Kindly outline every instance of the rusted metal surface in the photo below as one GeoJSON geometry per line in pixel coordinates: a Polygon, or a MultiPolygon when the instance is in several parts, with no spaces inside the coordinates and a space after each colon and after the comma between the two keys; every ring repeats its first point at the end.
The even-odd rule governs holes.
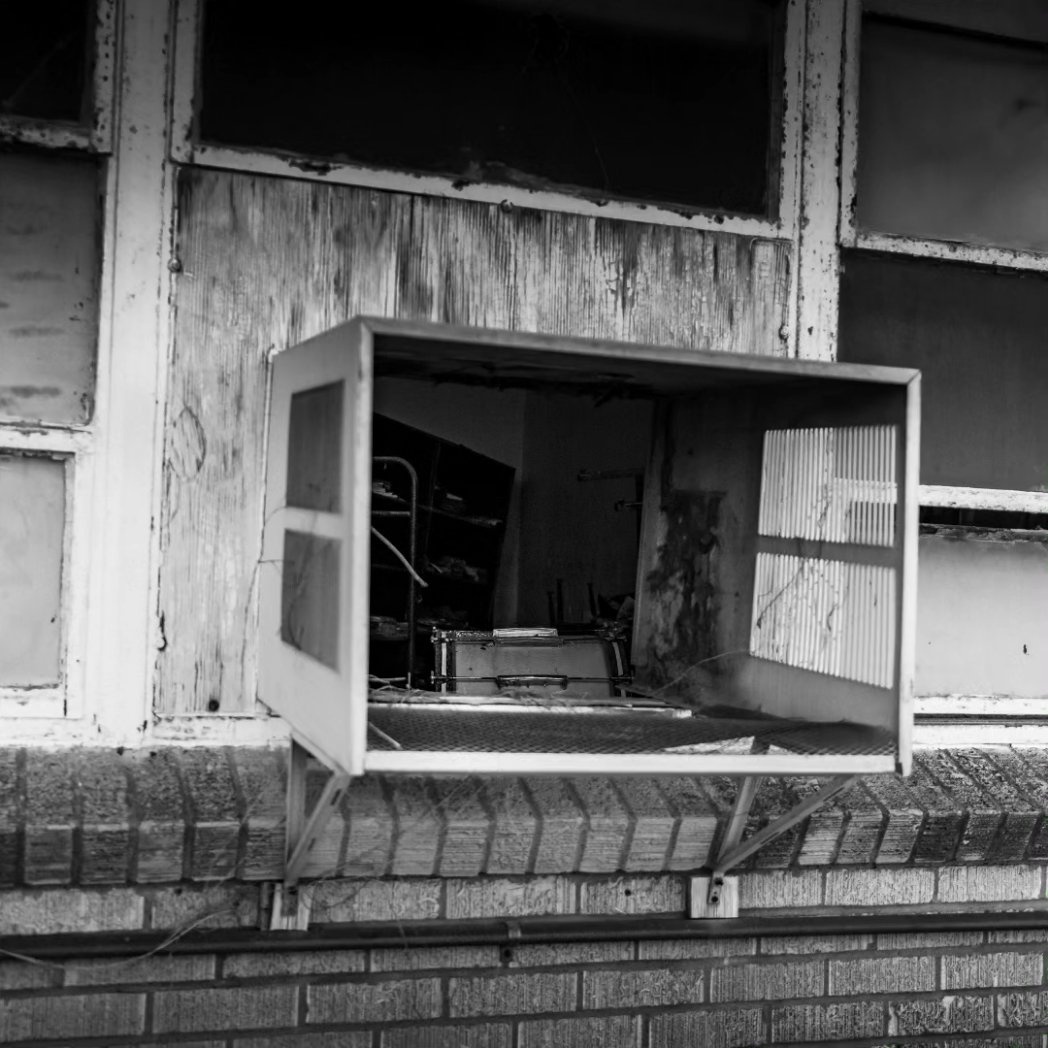
{"type": "Polygon", "coordinates": [[[784,354],[790,247],[789,243],[422,197],[194,169],[182,174],[174,350],[168,397],[160,597],[167,647],[160,655],[158,712],[251,711],[254,697],[255,593],[261,524],[266,355],[273,348],[291,345],[358,314],[432,319],[460,324],[657,343],[730,352],[784,354]]]}

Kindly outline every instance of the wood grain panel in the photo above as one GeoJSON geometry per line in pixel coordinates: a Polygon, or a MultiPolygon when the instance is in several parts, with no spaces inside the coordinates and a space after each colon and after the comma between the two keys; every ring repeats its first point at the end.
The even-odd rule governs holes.
{"type": "Polygon", "coordinates": [[[174,353],[168,393],[160,603],[166,645],[160,656],[158,707],[160,714],[251,711],[255,687],[255,597],[261,528],[266,355],[360,314],[675,345],[728,352],[785,354],[790,248],[788,243],[468,202],[215,171],[181,171],[174,353]]]}

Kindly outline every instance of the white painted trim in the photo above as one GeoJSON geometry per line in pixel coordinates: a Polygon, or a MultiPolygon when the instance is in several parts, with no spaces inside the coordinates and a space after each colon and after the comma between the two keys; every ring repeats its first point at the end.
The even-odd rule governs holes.
{"type": "Polygon", "coordinates": [[[67,459],[66,476],[66,519],[64,561],[62,580],[62,668],[65,693],[62,714],[70,718],[82,718],[86,703],[86,644],[88,614],[84,583],[90,559],[92,544],[91,494],[96,477],[94,455],[86,452],[67,459]]]}
{"type": "Polygon", "coordinates": [[[306,509],[290,506],[285,506],[279,509],[280,517],[279,531],[287,530],[299,532],[337,541],[345,540],[345,529],[344,514],[306,509]]]}
{"type": "MultiPolygon", "coordinates": [[[[24,721],[57,718],[78,721],[86,709],[87,624],[90,595],[89,569],[92,547],[92,528],[98,519],[93,497],[97,484],[94,425],[77,426],[5,424],[0,424],[0,449],[35,454],[54,454],[65,458],[65,506],[61,592],[60,681],[54,688],[0,688],[0,717],[24,721]]],[[[52,149],[105,152],[110,148],[117,39],[116,17],[118,0],[97,0],[91,104],[92,122],[83,126],[10,117],[0,118],[0,135],[10,141],[52,149]]],[[[106,268],[113,246],[111,205],[115,176],[114,165],[107,165],[103,227],[97,353],[100,359],[105,342],[106,268]]]]}
{"type": "Polygon", "coordinates": [[[1046,682],[1046,695],[1039,697],[1019,697],[1007,695],[933,695],[919,696],[916,701],[916,712],[918,716],[952,716],[975,715],[987,717],[1010,718],[1021,717],[1042,719],[1048,726],[1048,682],[1046,682]]]}
{"type": "MultiPolygon", "coordinates": [[[[13,718],[52,718],[64,716],[66,703],[65,688],[61,685],[56,687],[25,689],[0,687],[0,719],[13,718]]],[[[9,733],[5,725],[4,744],[7,745],[9,733]]]]}
{"type": "Polygon", "coordinates": [[[368,750],[365,759],[365,771],[369,773],[453,775],[633,775],[725,775],[737,777],[747,775],[823,775],[892,773],[895,769],[895,757],[886,755],[760,754],[703,754],[699,755],[547,753],[520,752],[408,751],[386,751],[368,750]]]}
{"type": "Polygon", "coordinates": [[[75,428],[39,427],[30,428],[16,425],[0,424],[0,450],[22,451],[36,453],[77,454],[89,450],[93,442],[92,435],[88,429],[80,427],[75,428]]]}
{"type": "Polygon", "coordinates": [[[66,747],[73,745],[148,747],[153,746],[237,746],[252,747],[263,746],[286,747],[290,740],[290,731],[282,719],[261,713],[256,716],[189,715],[130,725],[113,725],[93,716],[78,720],[62,716],[62,699],[57,697],[49,703],[34,699],[37,704],[31,707],[21,702],[21,697],[10,698],[0,695],[3,746],[24,745],[66,747]]]}
{"type": "Polygon", "coordinates": [[[801,161],[803,134],[804,58],[807,17],[805,0],[788,0],[785,17],[782,116],[782,134],[780,152],[780,179],[778,220],[779,236],[790,238],[791,256],[789,268],[786,308],[783,324],[783,334],[787,356],[796,356],[797,311],[800,286],[797,259],[797,230],[800,217],[801,179],[801,161]]]}
{"type": "Polygon", "coordinates": [[[177,159],[197,165],[256,174],[378,189],[383,191],[422,195],[604,218],[735,234],[763,238],[786,238],[792,230],[779,221],[714,212],[609,199],[606,203],[599,203],[564,192],[531,190],[517,186],[480,183],[460,185],[453,177],[366,168],[358,165],[208,144],[197,144],[190,150],[180,150],[177,159]]]}
{"type": "MultiPolygon", "coordinates": [[[[804,78],[804,46],[806,19],[804,0],[789,0],[786,6],[783,44],[784,48],[781,111],[781,128],[778,209],[776,236],[792,238],[796,236],[800,196],[800,175],[804,78]]],[[[791,279],[795,279],[795,267],[791,267],[791,279]]]]}
{"type": "Polygon", "coordinates": [[[97,469],[91,504],[92,542],[87,591],[90,608],[88,634],[85,642],[88,707],[85,712],[99,728],[118,737],[133,737],[149,719],[155,623],[149,603],[155,559],[154,506],[160,466],[157,416],[168,343],[169,275],[167,267],[172,201],[171,171],[166,159],[167,56],[170,3],[160,0],[149,4],[121,4],[119,67],[113,161],[110,165],[96,393],[97,469]]]}
{"type": "Polygon", "coordinates": [[[946,724],[929,724],[918,721],[915,727],[914,749],[918,750],[964,748],[982,748],[1002,745],[1022,747],[1048,747],[1048,722],[1011,724],[1004,721],[996,722],[972,719],[969,724],[962,721],[946,724]]]}
{"type": "Polygon", "coordinates": [[[849,240],[842,240],[843,246],[876,252],[910,257],[954,261],[965,263],[1039,272],[1048,272],[1048,252],[1042,253],[948,241],[928,240],[906,236],[857,230],[849,240]]]}
{"type": "Polygon", "coordinates": [[[841,106],[839,236],[841,245],[854,245],[856,236],[855,211],[857,196],[859,97],[861,62],[861,28],[864,0],[845,0],[842,67],[841,81],[842,89],[841,106]]]}
{"type": "Polygon", "coordinates": [[[907,389],[905,444],[897,450],[902,462],[903,482],[899,488],[901,523],[901,559],[899,570],[898,641],[897,686],[899,694],[898,752],[900,756],[899,769],[902,774],[909,775],[912,760],[915,680],[916,668],[916,639],[918,612],[918,557],[919,477],[921,435],[921,378],[915,375],[907,389]]]}
{"type": "Polygon", "coordinates": [[[258,713],[233,716],[196,714],[158,719],[147,732],[146,739],[156,744],[201,745],[229,745],[233,746],[288,745],[291,739],[290,727],[282,718],[271,715],[261,706],[258,713]]]}
{"type": "Polygon", "coordinates": [[[790,0],[784,36],[785,54],[782,103],[783,135],[780,144],[779,195],[776,220],[679,206],[608,199],[601,203],[570,193],[482,183],[459,185],[456,177],[371,168],[317,157],[194,141],[200,31],[202,23],[200,11],[203,0],[174,0],[178,8],[175,22],[170,155],[177,162],[234,171],[491,204],[505,204],[525,208],[765,238],[791,238],[796,234],[802,78],[799,43],[803,38],[804,0],[790,0]]]}
{"type": "Polygon", "coordinates": [[[86,449],[87,434],[56,433],[56,437],[73,439],[48,441],[48,447],[38,442],[16,444],[8,439],[8,433],[0,433],[0,451],[13,451],[34,455],[53,455],[64,463],[63,539],[59,599],[60,624],[58,681],[53,686],[35,687],[0,686],[0,716],[35,717],[79,717],[84,705],[84,644],[86,617],[83,582],[90,544],[90,494],[93,477],[92,457],[86,449]]]}
{"type": "Polygon", "coordinates": [[[94,119],[91,135],[92,149],[106,153],[112,150],[112,136],[117,58],[119,45],[118,16],[118,0],[96,0],[96,11],[92,97],[94,119]]]}
{"type": "Polygon", "coordinates": [[[1048,492],[951,486],[919,485],[919,502],[921,506],[943,508],[978,509],[1048,514],[1048,492]]]}
{"type": "Polygon", "coordinates": [[[94,147],[94,137],[90,128],[76,125],[27,119],[10,116],[0,116],[0,141],[18,143],[31,146],[80,151],[92,151],[94,147]]]}
{"type": "Polygon", "coordinates": [[[0,716],[35,717],[57,716],[79,717],[84,706],[84,642],[86,617],[85,577],[90,547],[90,499],[93,480],[92,434],[83,429],[28,429],[0,425],[0,451],[43,456],[53,455],[64,462],[63,548],[60,582],[60,606],[59,677],[56,686],[43,688],[0,686],[0,716]]]}
{"type": "Polygon", "coordinates": [[[174,0],[175,6],[174,50],[172,66],[170,138],[169,145],[172,160],[184,163],[192,162],[193,155],[193,142],[198,84],[197,59],[202,18],[200,7],[202,0],[174,0]]]}
{"type": "Polygon", "coordinates": [[[798,240],[798,290],[796,356],[807,359],[836,360],[839,287],[838,223],[839,211],[838,151],[840,131],[839,94],[845,10],[841,4],[808,0],[806,34],[799,235],[798,240]]]}

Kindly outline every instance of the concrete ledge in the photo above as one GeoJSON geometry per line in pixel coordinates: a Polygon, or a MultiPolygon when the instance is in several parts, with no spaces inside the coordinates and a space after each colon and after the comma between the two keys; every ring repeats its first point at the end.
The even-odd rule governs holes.
{"type": "MultiPolygon", "coordinates": [[[[273,880],[281,877],[284,848],[286,752],[264,748],[173,748],[121,752],[105,749],[48,750],[0,748],[0,888],[273,880]]],[[[317,847],[308,876],[468,878],[479,875],[631,874],[682,872],[702,867],[722,833],[736,788],[729,779],[434,779],[374,777],[354,783],[317,847]]],[[[882,775],[862,781],[754,857],[752,870],[1039,863],[1048,858],[1048,754],[1039,749],[1003,749],[920,752],[909,780],[882,775]]],[[[816,780],[774,779],[764,782],[751,816],[750,832],[787,809],[818,786],[816,780]]],[[[313,785],[319,788],[324,772],[317,768],[313,785]]]]}

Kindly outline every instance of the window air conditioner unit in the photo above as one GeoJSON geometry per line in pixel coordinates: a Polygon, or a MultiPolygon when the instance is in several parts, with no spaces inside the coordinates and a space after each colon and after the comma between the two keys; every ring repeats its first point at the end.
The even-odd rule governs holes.
{"type": "Polygon", "coordinates": [[[289,722],[295,739],[339,773],[834,775],[908,770],[911,744],[920,375],[903,369],[780,359],[359,318],[273,356],[266,500],[260,588],[260,698],[289,722]],[[587,632],[592,645],[620,652],[612,683],[574,679],[571,663],[588,645],[565,642],[587,632]],[[543,645],[569,663],[546,673],[536,661],[543,645]],[[458,647],[460,668],[447,667],[449,645],[458,647]]]}

